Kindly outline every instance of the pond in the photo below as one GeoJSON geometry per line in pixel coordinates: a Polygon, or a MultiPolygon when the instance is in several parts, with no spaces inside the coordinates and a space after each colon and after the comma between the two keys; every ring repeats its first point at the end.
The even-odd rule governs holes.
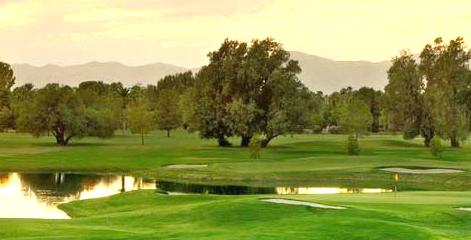
{"type": "Polygon", "coordinates": [[[70,218],[64,212],[57,208],[58,204],[79,200],[104,197],[127,191],[143,189],[160,189],[163,193],[174,194],[190,193],[205,194],[236,195],[259,194],[320,194],[392,192],[388,189],[372,188],[345,188],[323,187],[258,187],[236,186],[219,186],[151,180],[137,177],[112,175],[75,174],[65,173],[43,173],[39,174],[25,173],[2,173],[0,177],[0,218],[30,218],[63,219],[70,218]]]}

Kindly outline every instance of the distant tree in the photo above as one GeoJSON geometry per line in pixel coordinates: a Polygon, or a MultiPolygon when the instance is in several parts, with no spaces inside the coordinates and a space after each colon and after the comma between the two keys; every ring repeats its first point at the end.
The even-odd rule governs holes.
{"type": "Polygon", "coordinates": [[[116,129],[116,124],[114,124],[116,121],[116,116],[114,112],[110,109],[102,109],[98,110],[93,108],[86,108],[84,115],[85,120],[86,136],[96,136],[102,138],[109,138],[113,136],[116,129]]]}
{"type": "Polygon", "coordinates": [[[370,126],[373,120],[370,110],[369,106],[365,102],[357,98],[353,98],[341,104],[339,111],[340,115],[339,116],[339,125],[343,127],[347,131],[353,134],[357,140],[359,136],[361,134],[367,133],[370,126]]]}
{"type": "Polygon", "coordinates": [[[159,90],[157,91],[169,90],[174,91],[179,95],[183,94],[188,88],[194,86],[194,80],[195,80],[192,72],[190,71],[186,71],[188,72],[174,74],[172,75],[166,75],[165,77],[158,81],[156,88],[159,90]]]}
{"type": "Polygon", "coordinates": [[[354,95],[358,98],[364,101],[369,107],[372,118],[372,123],[369,130],[374,133],[379,132],[380,126],[380,118],[382,110],[381,107],[381,103],[383,95],[381,91],[375,90],[372,88],[367,87],[363,87],[354,92],[354,95]]]}
{"type": "Polygon", "coordinates": [[[147,104],[142,100],[136,100],[129,106],[127,110],[128,122],[128,126],[133,134],[140,134],[141,138],[142,145],[144,145],[144,135],[149,133],[152,129],[153,123],[153,116],[152,112],[148,110],[147,104]]]}
{"type": "Polygon", "coordinates": [[[195,99],[196,93],[196,88],[194,87],[188,87],[180,96],[179,103],[179,107],[181,115],[182,127],[190,132],[198,131],[196,130],[199,129],[199,124],[198,126],[199,121],[198,116],[196,113],[196,103],[195,99]]]}
{"type": "Polygon", "coordinates": [[[33,85],[31,84],[24,84],[24,85],[14,88],[11,94],[11,110],[10,123],[6,126],[14,126],[15,129],[16,127],[16,121],[19,117],[19,112],[20,114],[22,106],[27,104],[23,104],[25,103],[29,103],[33,102],[36,92],[33,85]]]}
{"type": "Polygon", "coordinates": [[[130,89],[125,87],[120,83],[116,83],[111,85],[117,95],[120,99],[121,103],[120,116],[121,127],[123,134],[124,134],[127,129],[127,108],[130,101],[130,89]]]}
{"type": "Polygon", "coordinates": [[[100,123],[100,129],[96,129],[97,133],[100,131],[107,131],[108,133],[103,135],[110,135],[109,132],[114,132],[114,130],[119,129],[121,125],[122,104],[121,99],[116,93],[112,85],[104,83],[100,81],[87,81],[79,84],[76,92],[87,109],[88,119],[90,124],[94,121],[100,121],[106,118],[106,128],[100,123]]]}
{"type": "Polygon", "coordinates": [[[328,122],[329,111],[327,99],[327,96],[325,95],[320,91],[310,94],[312,95],[311,99],[312,110],[311,114],[312,128],[315,133],[319,133],[330,124],[328,122]]]}
{"type": "Polygon", "coordinates": [[[161,130],[165,130],[167,133],[167,137],[170,137],[170,131],[177,128],[181,125],[181,115],[179,109],[179,102],[175,92],[171,90],[163,90],[159,92],[155,109],[157,128],[161,130]]]}
{"type": "Polygon", "coordinates": [[[367,133],[373,121],[373,118],[370,111],[370,107],[362,100],[354,97],[342,103],[339,110],[339,123],[342,128],[351,134],[348,138],[347,143],[347,151],[349,155],[358,155],[360,150],[359,143],[359,138],[360,134],[367,133]]]}
{"type": "Polygon", "coordinates": [[[327,126],[335,126],[340,127],[340,116],[342,108],[342,107],[345,103],[346,102],[353,98],[354,92],[354,90],[350,87],[346,87],[348,88],[342,88],[341,90],[334,92],[327,96],[326,101],[326,112],[324,115],[325,121],[327,126]]]}

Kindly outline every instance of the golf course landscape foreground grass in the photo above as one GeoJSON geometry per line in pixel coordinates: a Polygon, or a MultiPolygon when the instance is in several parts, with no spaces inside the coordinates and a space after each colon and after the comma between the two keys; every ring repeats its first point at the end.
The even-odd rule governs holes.
{"type": "MultiPolygon", "coordinates": [[[[369,135],[360,140],[361,152],[359,156],[350,156],[345,153],[346,135],[299,135],[279,137],[267,148],[262,150],[259,159],[250,158],[247,149],[238,147],[220,148],[212,141],[200,140],[197,134],[189,134],[183,131],[177,131],[169,139],[161,132],[155,132],[146,137],[146,145],[140,145],[139,136],[126,135],[104,140],[89,138],[74,141],[69,147],[56,147],[52,139],[47,137],[36,139],[28,135],[8,133],[0,133],[0,172],[72,172],[106,174],[123,174],[178,182],[273,187],[330,187],[398,189],[398,192],[375,193],[352,193],[309,195],[280,195],[270,194],[248,195],[210,195],[204,194],[168,195],[158,190],[137,190],[102,198],[69,202],[58,206],[72,218],[64,220],[38,219],[0,219],[0,239],[471,239],[471,211],[467,211],[471,206],[471,150],[466,142],[461,149],[447,148],[440,158],[434,157],[428,149],[422,146],[421,139],[403,140],[400,135],[369,135]],[[455,169],[463,172],[427,174],[401,173],[395,178],[395,173],[381,170],[388,167],[416,169],[435,168],[455,169]],[[263,200],[279,198],[339,207],[334,209],[297,205],[289,205],[263,200]],[[208,167],[182,168],[167,166],[195,164],[208,167]]],[[[239,139],[232,139],[235,145],[239,139]]]]}

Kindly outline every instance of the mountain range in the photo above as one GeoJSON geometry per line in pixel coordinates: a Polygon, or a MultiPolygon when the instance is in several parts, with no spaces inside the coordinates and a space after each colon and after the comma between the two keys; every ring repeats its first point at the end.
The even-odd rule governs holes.
{"type": "MultiPolygon", "coordinates": [[[[160,79],[166,75],[191,70],[195,70],[169,64],[159,63],[137,66],[129,66],[116,62],[91,62],[83,64],[66,66],[51,65],[39,66],[34,66],[27,64],[14,64],[12,65],[16,78],[16,86],[28,83],[33,83],[36,87],[41,87],[48,83],[54,83],[67,84],[73,86],[77,86],[81,81],[96,80],[108,82],[120,81],[125,85],[130,86],[138,83],[143,85],[152,84],[156,84],[160,79]]],[[[390,65],[389,61],[376,62],[360,61],[337,61],[317,56],[295,51],[291,53],[292,59],[298,60],[303,71],[299,76],[302,82],[313,91],[321,91],[328,93],[350,86],[354,88],[358,88],[364,86],[372,87],[376,89],[383,89],[387,82],[387,76],[386,72],[390,65]]]]}

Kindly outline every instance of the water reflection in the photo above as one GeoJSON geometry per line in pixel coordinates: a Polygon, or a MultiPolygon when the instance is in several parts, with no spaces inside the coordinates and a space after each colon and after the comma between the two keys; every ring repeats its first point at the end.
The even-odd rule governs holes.
{"type": "Polygon", "coordinates": [[[392,192],[392,190],[390,189],[372,188],[344,188],[322,187],[294,187],[296,188],[288,187],[277,187],[276,189],[276,193],[279,194],[283,195],[290,194],[328,194],[351,193],[377,193],[392,192]]]}
{"type": "Polygon", "coordinates": [[[174,182],[162,181],[158,181],[156,184],[158,188],[164,191],[172,193],[190,193],[207,194],[230,195],[268,194],[277,194],[281,195],[298,194],[328,194],[351,193],[377,193],[392,192],[392,189],[370,188],[346,188],[324,187],[277,187],[273,188],[267,187],[254,187],[231,185],[221,185],[221,186],[174,182]]]}
{"type": "Polygon", "coordinates": [[[219,186],[198,184],[148,180],[141,178],[127,176],[68,174],[61,173],[45,174],[32,174],[9,173],[0,175],[0,218],[34,218],[65,219],[69,218],[66,214],[57,208],[58,204],[72,201],[110,196],[122,192],[141,189],[158,189],[170,193],[186,193],[232,195],[263,194],[326,194],[349,193],[369,193],[392,192],[388,189],[372,188],[344,188],[322,187],[255,187],[228,185],[219,186]]]}
{"type": "Polygon", "coordinates": [[[130,177],[66,174],[61,173],[53,174],[28,174],[11,173],[0,175],[0,218],[34,218],[65,219],[69,218],[66,214],[57,208],[58,204],[71,201],[109,196],[121,192],[140,189],[155,189],[155,183],[152,181],[147,181],[141,178],[130,177]]]}

